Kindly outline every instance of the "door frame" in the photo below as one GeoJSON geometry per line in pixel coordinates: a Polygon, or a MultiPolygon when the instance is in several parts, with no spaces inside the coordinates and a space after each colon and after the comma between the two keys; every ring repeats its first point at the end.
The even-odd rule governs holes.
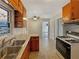
{"type": "Polygon", "coordinates": [[[44,22],[48,22],[48,39],[50,39],[50,18],[43,18],[41,24],[41,39],[42,37],[42,23],[44,22]]]}

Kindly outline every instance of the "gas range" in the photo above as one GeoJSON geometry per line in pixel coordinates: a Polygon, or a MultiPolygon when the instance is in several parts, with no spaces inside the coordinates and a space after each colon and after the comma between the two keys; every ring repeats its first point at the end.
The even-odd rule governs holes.
{"type": "Polygon", "coordinates": [[[60,38],[72,38],[69,36],[57,36],[60,38]]]}
{"type": "Polygon", "coordinates": [[[79,39],[77,40],[66,40],[67,42],[72,43],[79,43],[79,39]]]}
{"type": "MultiPolygon", "coordinates": [[[[60,53],[62,55],[63,59],[79,59],[79,39],[73,38],[75,37],[65,36],[58,36],[56,39],[56,48],[59,54],[60,53]]],[[[61,57],[61,59],[62,59],[62,58],[61,57]]]]}
{"type": "Polygon", "coordinates": [[[79,39],[73,38],[75,37],[65,36],[60,36],[58,37],[70,43],[79,43],[79,39]]]}

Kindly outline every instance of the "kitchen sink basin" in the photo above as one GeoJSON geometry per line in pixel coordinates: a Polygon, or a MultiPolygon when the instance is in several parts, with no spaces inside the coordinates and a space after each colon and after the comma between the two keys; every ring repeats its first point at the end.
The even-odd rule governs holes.
{"type": "Polygon", "coordinates": [[[16,40],[13,42],[13,46],[22,46],[24,44],[25,40],[16,40]]]}
{"type": "Polygon", "coordinates": [[[16,59],[16,57],[18,54],[18,53],[25,41],[26,40],[13,40],[8,43],[10,45],[5,44],[7,45],[4,44],[3,48],[2,45],[0,49],[3,49],[1,50],[0,51],[0,59],[16,59]]]}
{"type": "Polygon", "coordinates": [[[0,59],[4,56],[3,49],[1,47],[0,52],[0,59]]]}
{"type": "Polygon", "coordinates": [[[16,59],[17,55],[16,54],[10,54],[12,55],[7,55],[2,59],[16,59]]]}
{"type": "Polygon", "coordinates": [[[26,40],[14,40],[11,46],[7,46],[5,49],[6,56],[2,59],[16,59],[16,57],[18,54],[18,53],[25,41],[26,40]]]}
{"type": "Polygon", "coordinates": [[[18,54],[18,53],[21,48],[21,46],[7,46],[6,48],[5,46],[3,53],[6,53],[2,55],[5,55],[1,58],[3,59],[15,59],[18,54]]]}
{"type": "Polygon", "coordinates": [[[5,48],[7,55],[12,54],[17,54],[19,51],[21,47],[22,46],[9,46],[5,48]]]}

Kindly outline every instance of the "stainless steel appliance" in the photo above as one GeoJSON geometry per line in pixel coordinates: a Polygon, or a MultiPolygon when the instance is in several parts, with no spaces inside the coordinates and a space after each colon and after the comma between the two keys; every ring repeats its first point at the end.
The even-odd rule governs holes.
{"type": "Polygon", "coordinates": [[[63,41],[62,41],[58,38],[56,38],[56,48],[61,54],[65,59],[71,59],[71,53],[70,55],[71,51],[71,46],[63,41]]]}
{"type": "MultiPolygon", "coordinates": [[[[73,37],[67,36],[60,36],[56,38],[56,47],[57,51],[62,55],[60,56],[63,56],[64,59],[79,59],[79,39],[73,37]]],[[[61,59],[62,59],[63,58],[61,58],[61,59]]]]}

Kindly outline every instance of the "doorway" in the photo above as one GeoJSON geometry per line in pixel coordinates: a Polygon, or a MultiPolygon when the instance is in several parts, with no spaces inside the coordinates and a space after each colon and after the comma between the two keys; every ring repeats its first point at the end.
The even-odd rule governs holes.
{"type": "Polygon", "coordinates": [[[49,39],[49,22],[47,21],[43,21],[42,24],[42,39],[49,39]]]}

